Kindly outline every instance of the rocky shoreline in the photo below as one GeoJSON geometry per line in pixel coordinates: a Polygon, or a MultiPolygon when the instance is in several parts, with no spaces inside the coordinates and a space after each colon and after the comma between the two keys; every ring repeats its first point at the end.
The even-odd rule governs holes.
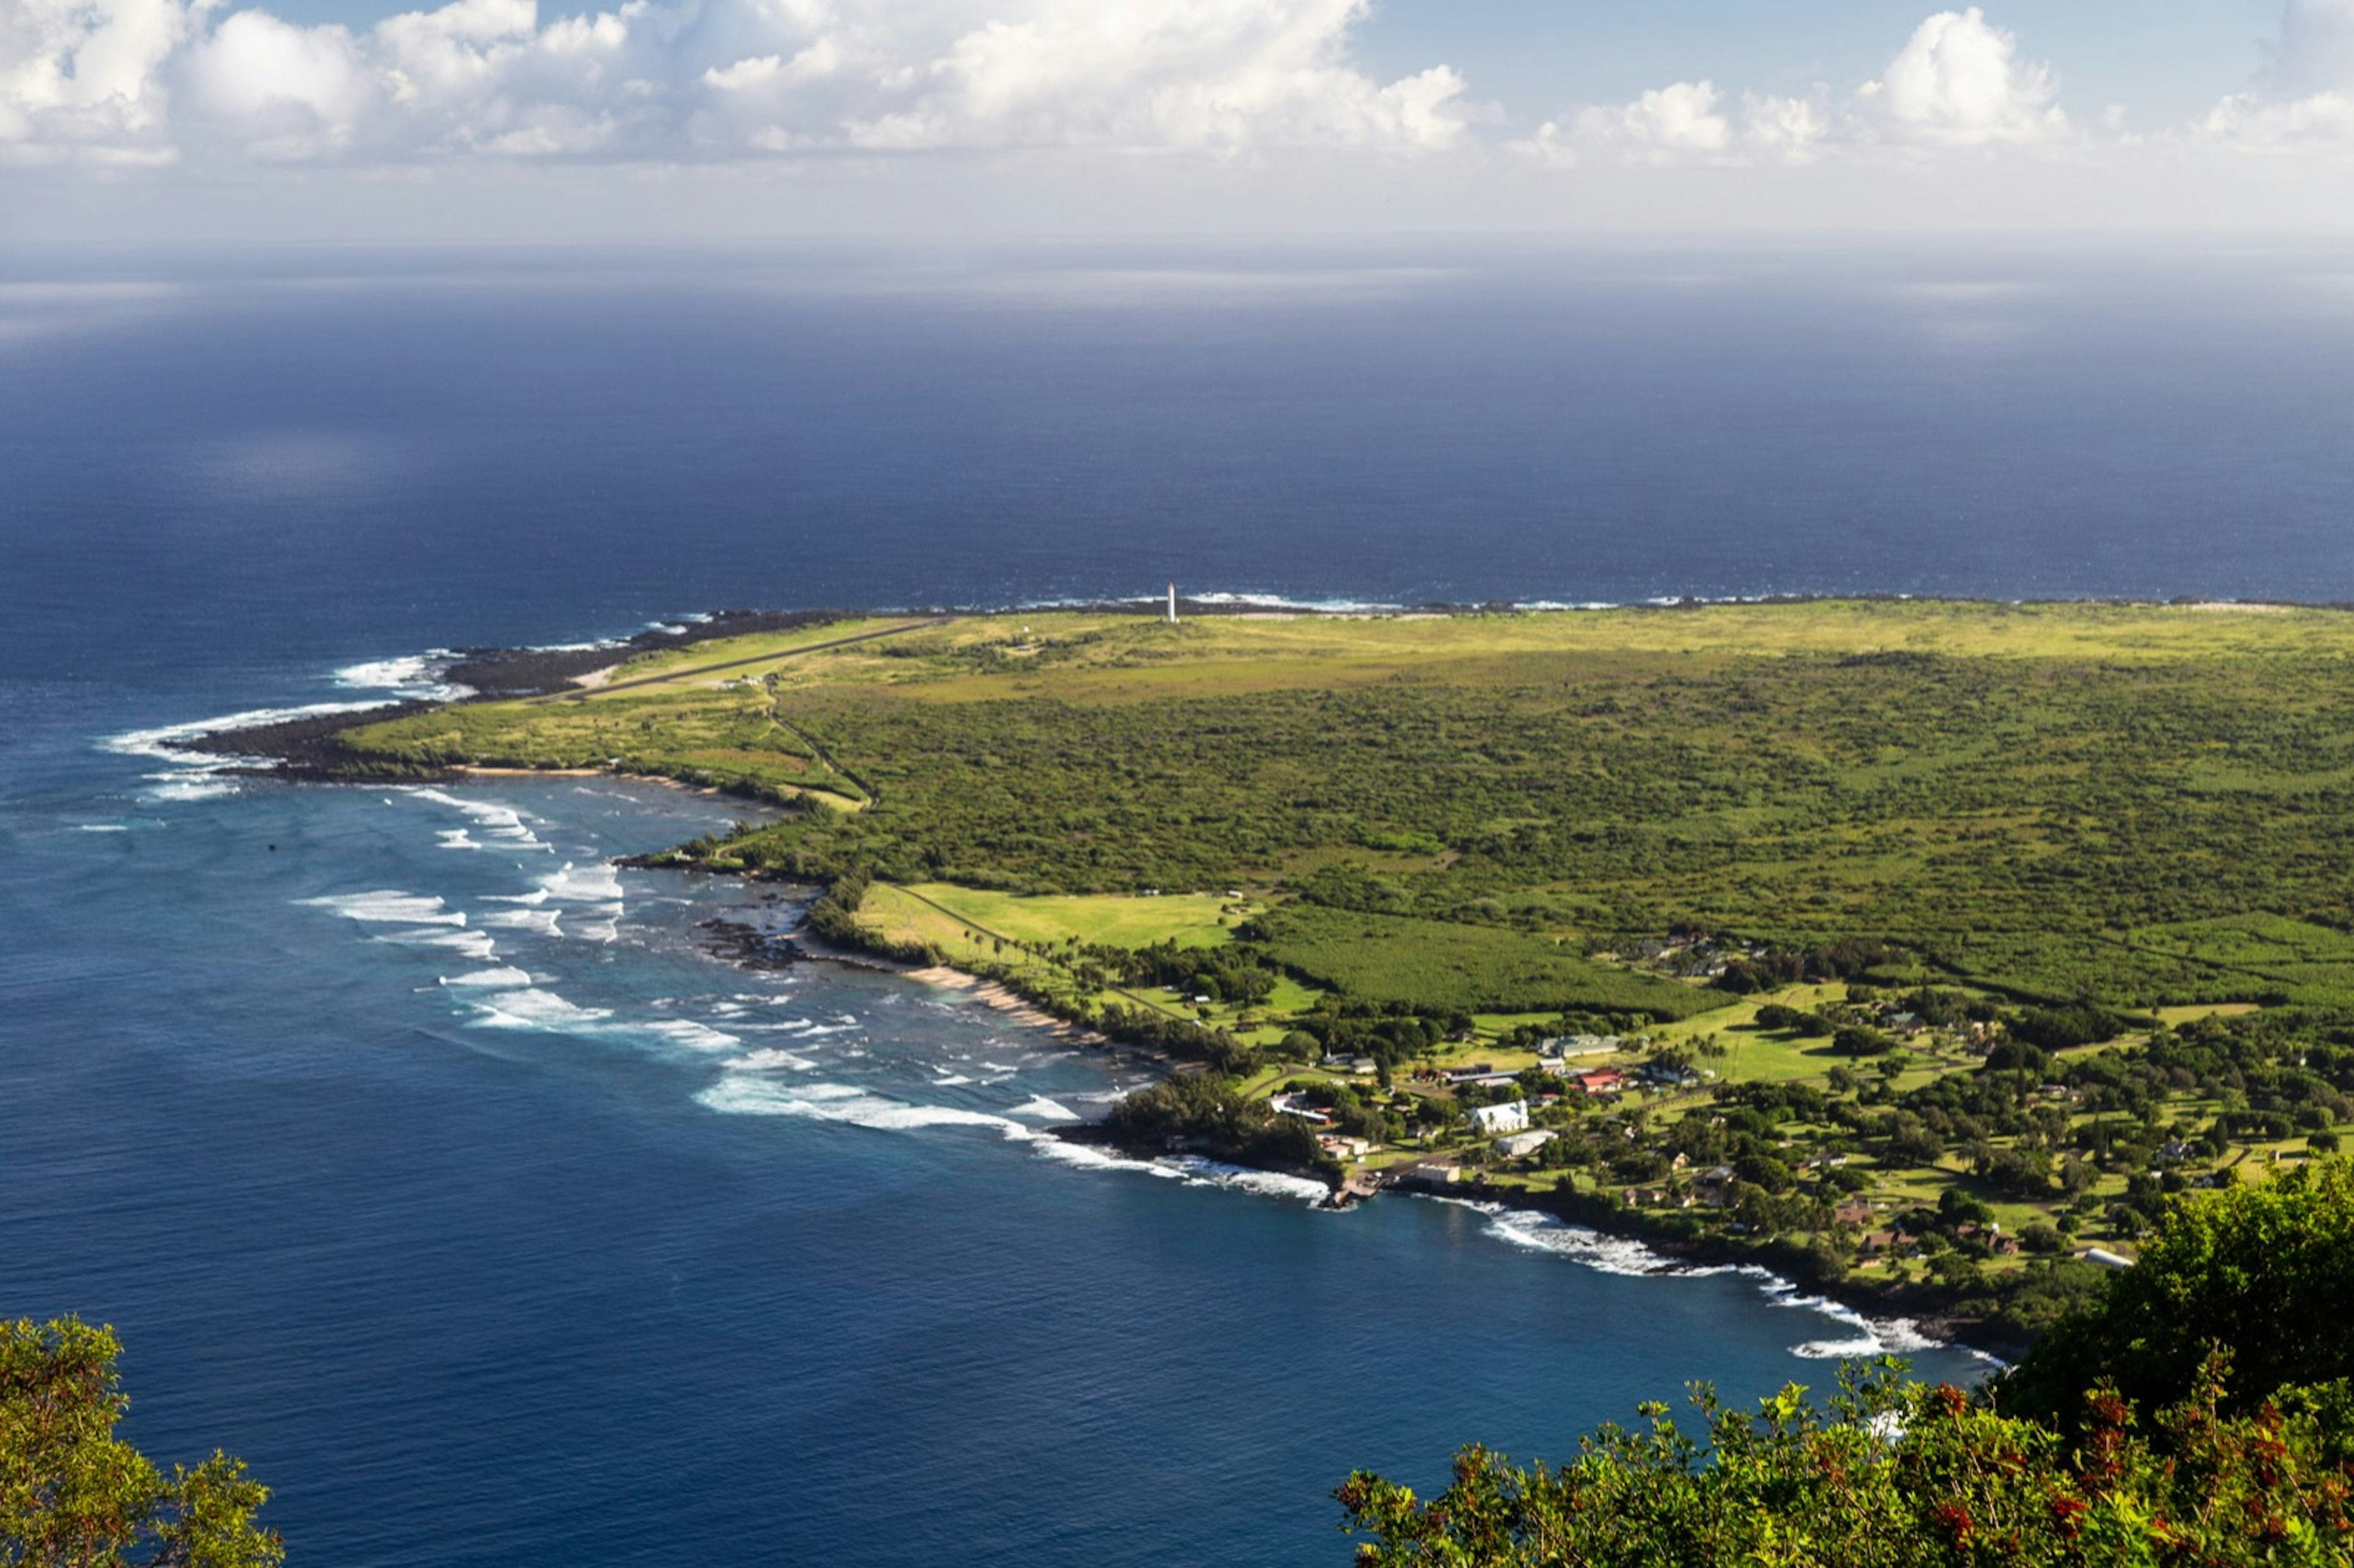
{"type": "MultiPolygon", "coordinates": [[[[1925,1336],[2009,1359],[2023,1347],[1974,1319],[1948,1317],[1932,1289],[1908,1285],[1901,1292],[1857,1291],[1850,1282],[1822,1280],[1807,1255],[1797,1250],[1665,1233],[1601,1201],[1475,1181],[1448,1183],[1421,1176],[1353,1171],[1317,1174],[1332,1187],[1331,1206],[1346,1207],[1388,1190],[1535,1213],[1604,1236],[1638,1244],[1670,1267],[1755,1267],[1870,1319],[1909,1322],[1925,1336]]],[[[584,678],[638,654],[750,634],[797,630],[847,618],[854,611],[725,611],[691,623],[651,629],[624,641],[575,648],[481,648],[461,650],[440,677],[470,691],[455,702],[509,700],[578,689],[584,678]]],[[[339,739],[350,728],[431,711],[447,704],[405,700],[370,708],[308,715],[247,728],[215,731],[173,744],[189,751],[250,761],[255,773],[303,782],[451,781],[466,777],[465,769],[398,768],[354,755],[339,739]]],[[[805,930],[798,916],[790,932],[726,920],[706,921],[703,938],[716,956],[748,968],[773,969],[811,959],[870,966],[956,990],[1070,1048],[1126,1050],[1172,1066],[1172,1058],[1054,1017],[988,978],[838,950],[805,930]]],[[[1044,1128],[1050,1136],[1150,1159],[1180,1150],[1136,1148],[1098,1121],[1044,1128]]],[[[1182,613],[1192,616],[1336,613],[1308,607],[1180,600],[1182,613]]],[[[1413,606],[1392,613],[1473,613],[1512,609],[1501,604],[1413,606]]],[[[1140,606],[1130,602],[1054,608],[1135,612],[1140,606]]]]}

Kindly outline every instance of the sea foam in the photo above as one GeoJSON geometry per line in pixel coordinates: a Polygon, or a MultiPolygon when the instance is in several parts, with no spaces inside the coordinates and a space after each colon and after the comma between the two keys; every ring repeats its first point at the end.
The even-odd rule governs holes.
{"type": "Polygon", "coordinates": [[[459,656],[449,650],[435,650],[429,652],[354,663],[334,672],[335,684],[348,688],[379,690],[406,701],[451,702],[472,694],[472,688],[443,679],[447,671],[459,656]]]}
{"type": "Polygon", "coordinates": [[[529,987],[533,979],[526,971],[510,967],[502,967],[440,978],[440,983],[446,987],[477,988],[491,989],[529,987]]]}
{"type": "Polygon", "coordinates": [[[438,895],[421,895],[396,889],[380,889],[352,894],[324,895],[298,901],[306,906],[327,908],[354,921],[426,925],[464,926],[468,923],[465,912],[447,909],[445,901],[438,895]]]}

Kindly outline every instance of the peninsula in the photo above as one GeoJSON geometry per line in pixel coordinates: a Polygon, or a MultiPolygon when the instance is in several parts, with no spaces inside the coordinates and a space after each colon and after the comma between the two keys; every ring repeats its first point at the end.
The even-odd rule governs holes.
{"type": "Polygon", "coordinates": [[[1054,1018],[1167,1051],[1190,1067],[1120,1105],[1103,1136],[1319,1172],[1352,1192],[1394,1183],[1533,1205],[1668,1245],[1753,1259],[1858,1298],[2022,1340],[2132,1255],[2170,1192],[2241,1181],[2335,1149],[2354,1114],[2354,615],[2320,608],[1868,601],[1528,612],[1166,615],[1159,608],[809,617],[646,648],[514,694],[407,710],[302,741],[304,768],[335,777],[447,777],[470,768],[608,769],[723,788],[779,808],[772,819],[666,851],[659,862],[825,885],[809,925],[828,940],[993,980],[1054,1018]]]}

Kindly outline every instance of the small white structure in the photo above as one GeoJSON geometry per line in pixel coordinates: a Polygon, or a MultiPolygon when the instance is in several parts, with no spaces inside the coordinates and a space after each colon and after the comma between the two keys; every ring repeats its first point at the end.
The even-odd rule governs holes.
{"type": "Polygon", "coordinates": [[[2122,1270],[2135,1266],[2134,1260],[2109,1250],[2098,1247],[2089,1247],[2083,1255],[2084,1260],[2108,1268],[2122,1270]]]}
{"type": "Polygon", "coordinates": [[[1525,1098],[1507,1103],[1476,1107],[1469,1114],[1475,1133],[1490,1136],[1526,1131],[1530,1124],[1529,1106],[1525,1098]]]}
{"type": "Polygon", "coordinates": [[[1516,1159],[1533,1154],[1558,1135],[1551,1130],[1531,1130],[1512,1134],[1498,1139],[1495,1147],[1500,1153],[1509,1159],[1516,1159]]]}
{"type": "Polygon", "coordinates": [[[1177,599],[1172,580],[1168,585],[1167,595],[1167,622],[1173,625],[1178,622],[1177,599]]]}

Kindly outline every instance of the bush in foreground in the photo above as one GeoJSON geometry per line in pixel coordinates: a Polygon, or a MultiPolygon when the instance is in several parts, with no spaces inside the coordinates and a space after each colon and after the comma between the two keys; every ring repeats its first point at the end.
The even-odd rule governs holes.
{"type": "Polygon", "coordinates": [[[1363,1568],[1446,1564],[1456,1568],[1923,1568],[2311,1565],[2354,1563],[2354,1480],[2347,1374],[2354,1337],[2345,1308],[2354,1255],[2354,1168],[2331,1161],[2254,1188],[2200,1196],[2171,1208],[2143,1259],[2090,1306],[2069,1315],[1990,1398],[1907,1382],[1893,1360],[1847,1369],[1838,1395],[1819,1408],[1794,1384],[1750,1413],[1723,1407],[1705,1386],[1692,1391],[1703,1429],[1694,1436],[1652,1404],[1639,1431],[1607,1425],[1580,1442],[1576,1458],[1557,1467],[1518,1468],[1477,1445],[1458,1454],[1451,1485],[1431,1499],[1363,1471],[1336,1489],[1363,1568]]]}

